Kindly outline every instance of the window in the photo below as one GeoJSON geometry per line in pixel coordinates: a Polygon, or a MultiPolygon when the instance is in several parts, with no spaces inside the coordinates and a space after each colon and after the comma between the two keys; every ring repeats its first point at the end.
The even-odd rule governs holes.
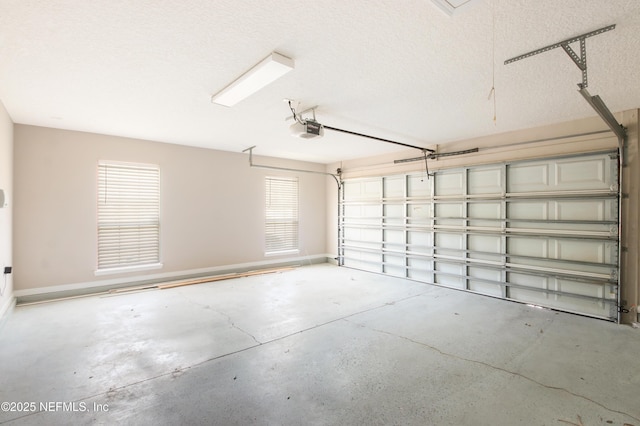
{"type": "Polygon", "coordinates": [[[266,201],[265,208],[265,227],[266,247],[265,251],[267,255],[280,254],[298,252],[298,178],[266,177],[265,184],[265,197],[266,201]]]}
{"type": "Polygon", "coordinates": [[[98,239],[98,252],[97,267],[98,271],[118,271],[122,269],[137,269],[143,266],[155,265],[160,266],[159,233],[160,228],[159,217],[159,166],[120,163],[100,162],[98,166],[98,239]]]}

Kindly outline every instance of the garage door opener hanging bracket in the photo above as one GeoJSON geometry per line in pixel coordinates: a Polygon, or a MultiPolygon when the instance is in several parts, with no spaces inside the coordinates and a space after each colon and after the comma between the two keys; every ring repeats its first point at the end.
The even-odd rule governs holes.
{"type": "Polygon", "coordinates": [[[587,33],[586,33],[537,49],[515,57],[508,59],[504,62],[505,65],[542,53],[561,47],[578,67],[582,72],[582,86],[587,87],[588,85],[586,51],[586,38],[604,33],[613,30],[617,25],[613,24],[587,33]],[[571,48],[570,44],[576,42],[580,42],[580,56],[571,48]]]}
{"type": "Polygon", "coordinates": [[[578,84],[579,92],[605,122],[616,135],[619,139],[621,149],[626,135],[626,129],[618,123],[613,115],[598,95],[592,97],[587,90],[588,82],[586,48],[586,38],[598,35],[615,29],[616,25],[612,24],[605,27],[570,38],[523,54],[506,60],[505,65],[558,48],[562,48],[581,71],[582,73],[582,82],[578,84]],[[569,44],[579,42],[580,46],[580,54],[576,53],[569,44]]]}

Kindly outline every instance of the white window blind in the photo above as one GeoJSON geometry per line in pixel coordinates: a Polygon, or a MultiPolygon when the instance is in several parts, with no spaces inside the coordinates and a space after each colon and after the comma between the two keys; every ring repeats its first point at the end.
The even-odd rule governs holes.
{"type": "Polygon", "coordinates": [[[159,233],[160,228],[159,213],[160,180],[158,165],[145,165],[99,162],[98,170],[98,270],[156,264],[160,262],[159,233]]]}
{"type": "Polygon", "coordinates": [[[298,252],[298,178],[266,177],[265,182],[266,186],[265,197],[266,201],[265,212],[266,221],[265,226],[266,245],[265,254],[276,254],[286,252],[298,252]]]}

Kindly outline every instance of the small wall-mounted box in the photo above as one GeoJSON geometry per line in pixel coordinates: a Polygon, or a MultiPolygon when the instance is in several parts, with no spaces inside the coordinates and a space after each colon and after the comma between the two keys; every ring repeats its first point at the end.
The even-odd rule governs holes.
{"type": "Polygon", "coordinates": [[[12,272],[12,267],[10,266],[5,266],[4,269],[4,274],[11,274],[12,272]]]}

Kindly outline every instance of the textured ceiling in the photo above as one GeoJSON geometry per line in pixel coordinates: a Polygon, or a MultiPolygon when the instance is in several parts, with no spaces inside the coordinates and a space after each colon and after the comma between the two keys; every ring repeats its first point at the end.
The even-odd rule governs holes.
{"type": "Polygon", "coordinates": [[[596,115],[576,90],[582,74],[561,48],[505,66],[504,59],[614,23],[617,29],[586,39],[590,93],[600,95],[613,112],[640,107],[640,0],[476,0],[449,15],[429,0],[321,0],[306,3],[282,0],[109,0],[0,0],[0,98],[15,123],[102,133],[239,152],[255,144],[257,154],[325,163],[395,151],[398,146],[328,131],[322,139],[304,140],[291,137],[285,119],[290,113],[282,98],[299,100],[301,109],[318,104],[317,119],[323,124],[411,144],[425,146],[596,115]],[[230,109],[210,103],[211,96],[273,51],[295,59],[295,70],[230,109]],[[487,99],[495,78],[496,123],[493,100],[487,99]]]}

